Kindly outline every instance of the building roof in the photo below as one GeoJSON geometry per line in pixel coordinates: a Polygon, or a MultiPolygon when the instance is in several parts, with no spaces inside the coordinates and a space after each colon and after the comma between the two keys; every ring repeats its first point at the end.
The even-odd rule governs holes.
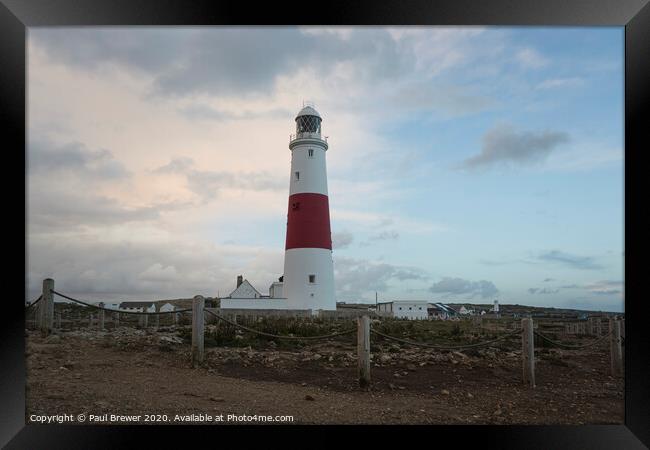
{"type": "Polygon", "coordinates": [[[245,298],[243,299],[252,298],[256,298],[254,295],[257,294],[257,298],[261,298],[262,294],[255,289],[249,281],[245,279],[238,287],[229,294],[228,298],[245,298]],[[254,292],[252,297],[249,292],[254,292]]]}
{"type": "Polygon", "coordinates": [[[445,312],[448,313],[453,314],[457,314],[457,311],[450,307],[441,303],[435,303],[433,305],[445,312]]]}

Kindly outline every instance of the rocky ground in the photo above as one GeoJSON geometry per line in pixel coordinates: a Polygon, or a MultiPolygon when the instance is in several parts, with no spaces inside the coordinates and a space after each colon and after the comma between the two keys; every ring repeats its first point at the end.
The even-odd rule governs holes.
{"type": "Polygon", "coordinates": [[[352,338],[317,344],[298,350],[281,350],[271,341],[263,349],[207,347],[205,362],[201,368],[191,369],[189,344],[181,338],[173,327],[143,330],[123,327],[106,332],[85,329],[61,332],[44,339],[37,332],[27,331],[27,417],[33,414],[112,414],[129,415],[166,414],[170,419],[179,414],[292,415],[294,423],[331,424],[623,424],[623,380],[609,375],[609,355],[606,343],[583,350],[540,349],[536,351],[536,389],[528,388],[521,383],[521,351],[490,348],[461,352],[444,352],[381,342],[373,344],[372,365],[372,384],[369,390],[361,390],[356,383],[356,352],[352,338]]]}

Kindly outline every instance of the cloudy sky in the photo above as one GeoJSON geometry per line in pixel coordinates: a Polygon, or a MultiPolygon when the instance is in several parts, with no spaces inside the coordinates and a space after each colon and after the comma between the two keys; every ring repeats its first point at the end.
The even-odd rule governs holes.
{"type": "Polygon", "coordinates": [[[240,273],[263,292],[282,274],[289,180],[289,134],[295,130],[294,118],[304,100],[313,101],[322,115],[324,135],[329,136],[328,169],[337,301],[352,301],[402,299],[512,303],[621,311],[623,307],[623,28],[433,27],[361,28],[193,27],[28,28],[28,152],[27,181],[28,297],[37,297],[43,277],[53,277],[59,291],[87,299],[144,299],[228,295],[240,273]]]}

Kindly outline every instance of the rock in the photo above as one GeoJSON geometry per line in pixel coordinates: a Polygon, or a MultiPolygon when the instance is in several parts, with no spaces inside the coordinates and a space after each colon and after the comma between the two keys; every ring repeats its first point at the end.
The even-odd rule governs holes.
{"type": "Polygon", "coordinates": [[[391,356],[386,354],[382,354],[380,357],[380,362],[383,363],[387,363],[391,361],[392,360],[391,356]]]}
{"type": "Polygon", "coordinates": [[[209,398],[211,401],[218,402],[224,402],[225,400],[223,398],[219,397],[211,397],[209,398]]]}
{"type": "Polygon", "coordinates": [[[405,367],[410,371],[414,371],[416,370],[416,366],[413,364],[409,364],[405,367]]]}
{"type": "Polygon", "coordinates": [[[111,406],[110,403],[109,403],[105,401],[98,401],[93,404],[99,408],[108,408],[111,406]]]}
{"type": "Polygon", "coordinates": [[[314,354],[312,358],[314,360],[320,360],[322,357],[322,355],[318,354],[314,354]]]}
{"type": "Polygon", "coordinates": [[[308,401],[315,401],[315,398],[311,395],[307,394],[304,399],[308,401]]]}
{"type": "Polygon", "coordinates": [[[469,398],[473,398],[474,396],[470,393],[468,391],[467,396],[469,398]]]}
{"type": "Polygon", "coordinates": [[[444,389],[441,392],[442,395],[450,395],[450,392],[448,390],[444,389]]]}
{"type": "Polygon", "coordinates": [[[389,347],[389,351],[393,353],[398,352],[402,349],[401,348],[398,344],[391,344],[389,347]]]}
{"type": "Polygon", "coordinates": [[[173,336],[161,336],[159,339],[161,342],[173,344],[183,344],[183,339],[179,337],[173,336]]]}
{"type": "Polygon", "coordinates": [[[392,384],[394,383],[389,383],[388,386],[391,390],[395,390],[397,388],[396,385],[392,384]]]}
{"type": "Polygon", "coordinates": [[[60,343],[61,341],[61,336],[59,335],[54,334],[49,336],[45,339],[46,344],[47,343],[60,343]]]}
{"type": "Polygon", "coordinates": [[[303,387],[308,385],[306,384],[308,383],[304,382],[300,384],[302,385],[300,386],[304,386],[303,387]]]}

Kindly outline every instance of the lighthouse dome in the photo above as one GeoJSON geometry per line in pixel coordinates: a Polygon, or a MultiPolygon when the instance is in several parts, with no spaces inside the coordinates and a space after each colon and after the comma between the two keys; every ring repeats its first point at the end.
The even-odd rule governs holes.
{"type": "Polygon", "coordinates": [[[306,105],[308,106],[303,107],[297,115],[296,118],[303,116],[314,116],[319,118],[322,119],[320,115],[311,105],[306,105]]]}

